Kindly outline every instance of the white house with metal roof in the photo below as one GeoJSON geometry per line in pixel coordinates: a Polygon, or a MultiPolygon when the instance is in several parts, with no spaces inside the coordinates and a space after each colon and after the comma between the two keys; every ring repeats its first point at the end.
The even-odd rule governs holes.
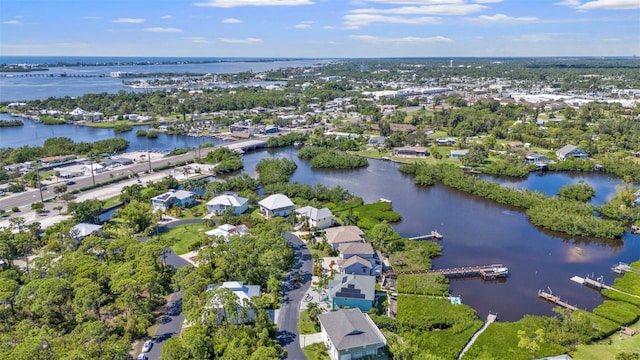
{"type": "MultiPolygon", "coordinates": [[[[213,291],[219,288],[228,290],[237,298],[238,310],[235,314],[229,314],[229,321],[235,324],[245,323],[250,321],[255,317],[255,313],[249,309],[242,309],[244,306],[245,300],[250,300],[254,297],[259,297],[260,293],[260,285],[246,285],[240,281],[228,281],[221,284],[222,285],[214,284],[208,286],[207,291],[213,291]],[[244,315],[244,318],[240,316],[240,314],[244,315]]],[[[218,310],[218,321],[220,321],[226,316],[223,304],[223,297],[216,293],[211,300],[210,307],[218,310]]]]}
{"type": "Polygon", "coordinates": [[[298,218],[305,218],[307,222],[308,227],[311,228],[325,229],[333,225],[334,218],[332,213],[327,207],[319,209],[311,206],[306,206],[295,210],[298,218]]]}
{"type": "Polygon", "coordinates": [[[230,192],[227,192],[215,197],[206,203],[208,212],[212,214],[218,215],[222,215],[227,209],[232,209],[233,215],[239,215],[243,213],[248,209],[249,199],[240,196],[236,193],[230,192]]]}
{"type": "Polygon", "coordinates": [[[384,349],[386,345],[386,338],[367,314],[363,314],[357,307],[356,309],[342,310],[321,314],[318,316],[321,326],[321,333],[330,358],[333,360],[354,360],[366,358],[377,358],[384,355],[384,349]]]}
{"type": "Polygon", "coordinates": [[[294,203],[285,195],[281,194],[273,194],[257,203],[260,205],[260,213],[266,218],[279,217],[286,217],[294,211],[295,207],[294,203]]]}

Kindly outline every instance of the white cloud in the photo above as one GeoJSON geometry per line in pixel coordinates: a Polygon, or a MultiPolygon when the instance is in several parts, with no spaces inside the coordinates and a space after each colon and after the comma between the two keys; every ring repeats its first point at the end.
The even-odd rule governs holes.
{"type": "Polygon", "coordinates": [[[486,22],[532,22],[540,20],[536,17],[526,16],[528,17],[514,17],[503,14],[497,14],[495,15],[482,15],[471,20],[476,20],[486,22]]]}
{"type": "Polygon", "coordinates": [[[204,44],[209,44],[212,42],[203,37],[186,37],[183,39],[192,41],[193,43],[204,44]]]}
{"type": "Polygon", "coordinates": [[[504,0],[473,0],[477,3],[499,3],[503,1],[504,0]]]}
{"type": "Polygon", "coordinates": [[[221,21],[221,23],[228,24],[234,24],[240,23],[244,22],[240,20],[235,18],[226,18],[221,21]]]}
{"type": "Polygon", "coordinates": [[[4,21],[2,24],[7,25],[23,25],[23,23],[21,21],[13,19],[13,20],[4,21]]]}
{"type": "Polygon", "coordinates": [[[62,42],[54,44],[58,47],[71,48],[85,48],[89,46],[89,44],[83,43],[79,43],[63,42],[62,42]]]}
{"type": "Polygon", "coordinates": [[[160,18],[162,19],[171,19],[174,17],[171,15],[165,15],[160,18]]]}
{"type": "Polygon", "coordinates": [[[331,30],[335,29],[335,27],[330,25],[326,25],[321,28],[327,30],[331,30]]]}
{"type": "Polygon", "coordinates": [[[620,42],[623,40],[619,38],[607,38],[605,39],[604,40],[604,41],[609,42],[620,42]]]}
{"type": "Polygon", "coordinates": [[[598,0],[588,1],[583,3],[579,0],[562,0],[564,1],[552,3],[553,5],[566,6],[572,7],[577,10],[627,10],[640,9],[640,1],[636,0],[598,0]]]}
{"type": "Polygon", "coordinates": [[[640,9],[640,1],[636,0],[597,0],[595,1],[590,1],[578,6],[578,10],[592,10],[596,9],[611,10],[623,10],[640,9]]]}
{"type": "Polygon", "coordinates": [[[467,15],[471,13],[478,12],[487,9],[487,6],[476,4],[444,4],[442,5],[410,6],[386,9],[366,8],[353,10],[349,13],[362,14],[383,14],[406,15],[467,15]]]}
{"type": "Polygon", "coordinates": [[[313,23],[313,21],[302,21],[294,26],[295,28],[302,29],[310,28],[313,23]]]}
{"type": "Polygon", "coordinates": [[[172,27],[148,27],[150,28],[145,28],[142,30],[147,32],[166,33],[174,33],[181,32],[184,30],[172,27]]]}
{"type": "MultiPolygon", "coordinates": [[[[438,4],[460,4],[465,2],[465,0],[364,0],[373,3],[380,3],[392,5],[417,5],[438,4]]],[[[497,0],[500,1],[502,0],[497,0]]]]}
{"type": "Polygon", "coordinates": [[[262,43],[263,41],[262,39],[256,38],[237,39],[227,38],[219,38],[218,40],[225,43],[244,44],[249,44],[262,43]]]}
{"type": "Polygon", "coordinates": [[[440,36],[430,37],[401,37],[397,38],[385,37],[379,37],[367,35],[352,35],[348,38],[359,41],[370,43],[435,43],[446,43],[453,42],[452,39],[440,36]]]}
{"type": "Polygon", "coordinates": [[[100,16],[85,16],[84,19],[89,20],[99,20],[103,18],[100,16]]]}
{"type": "Polygon", "coordinates": [[[135,24],[144,23],[145,21],[145,19],[141,18],[120,18],[112,20],[112,23],[120,23],[135,24]]]}
{"type": "Polygon", "coordinates": [[[192,5],[198,6],[219,7],[224,8],[228,8],[246,6],[290,6],[311,5],[315,3],[310,0],[209,0],[208,2],[200,3],[195,3],[192,5]]]}
{"type": "Polygon", "coordinates": [[[412,17],[390,16],[371,14],[352,14],[350,15],[345,15],[343,18],[345,22],[345,26],[349,29],[354,29],[374,23],[409,24],[407,25],[438,24],[442,22],[438,17],[412,17]]]}

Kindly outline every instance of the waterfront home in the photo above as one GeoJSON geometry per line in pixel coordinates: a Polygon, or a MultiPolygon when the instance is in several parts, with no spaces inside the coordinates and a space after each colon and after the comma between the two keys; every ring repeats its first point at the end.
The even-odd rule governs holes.
{"type": "Polygon", "coordinates": [[[556,155],[559,160],[564,160],[567,158],[572,158],[583,159],[588,158],[588,154],[583,150],[574,145],[568,144],[556,151],[556,155]]]}
{"type": "Polygon", "coordinates": [[[346,259],[342,259],[338,260],[338,265],[341,273],[344,274],[365,275],[369,276],[373,274],[374,269],[370,260],[361,257],[357,255],[350,257],[346,259]]]}
{"type": "Polygon", "coordinates": [[[375,285],[376,281],[375,277],[366,275],[344,274],[337,274],[334,279],[330,280],[327,287],[329,301],[333,309],[344,308],[358,308],[363,311],[369,311],[373,305],[375,298],[375,285]]]}
{"type": "Polygon", "coordinates": [[[268,218],[279,217],[286,217],[291,214],[295,208],[294,204],[286,195],[280,194],[273,194],[257,203],[260,205],[260,213],[263,217],[268,218]]]}
{"type": "Polygon", "coordinates": [[[41,158],[39,161],[43,166],[47,166],[51,165],[60,164],[72,161],[77,159],[77,155],[60,155],[58,156],[53,156],[41,158]]]}
{"type": "Polygon", "coordinates": [[[213,284],[208,286],[207,291],[212,291],[215,289],[226,289],[232,293],[237,300],[237,308],[235,314],[226,314],[224,307],[224,300],[220,293],[214,295],[209,306],[208,307],[217,310],[218,322],[222,322],[222,319],[227,318],[228,321],[234,324],[243,324],[251,321],[255,318],[255,314],[252,309],[244,308],[245,300],[250,300],[254,297],[259,297],[260,293],[260,285],[246,285],[240,281],[228,281],[221,284],[222,285],[213,284]]]}
{"type": "Polygon", "coordinates": [[[169,190],[169,191],[160,195],[153,197],[151,200],[154,209],[159,210],[167,210],[171,208],[175,203],[178,208],[184,208],[189,207],[195,204],[195,194],[189,191],[181,190],[169,190]]]}
{"type": "Polygon", "coordinates": [[[358,359],[367,358],[384,359],[384,349],[386,345],[386,339],[378,328],[368,315],[357,309],[341,310],[320,314],[318,317],[321,327],[321,334],[328,353],[331,360],[358,359]]]}
{"type": "Polygon", "coordinates": [[[386,141],[386,137],[382,136],[371,136],[367,142],[367,146],[379,148],[384,148],[385,146],[386,141]]]}
{"type": "Polygon", "coordinates": [[[231,213],[235,215],[239,215],[243,213],[248,209],[249,199],[240,196],[236,193],[232,192],[225,192],[220,195],[215,197],[206,203],[207,209],[209,213],[216,215],[221,215],[230,208],[231,213]]]}
{"type": "Polygon", "coordinates": [[[332,213],[327,207],[319,209],[310,206],[306,206],[295,210],[298,218],[305,220],[309,228],[325,229],[333,225],[334,218],[332,213]]]}
{"type": "Polygon", "coordinates": [[[375,251],[370,243],[362,242],[353,242],[347,243],[340,244],[338,248],[340,255],[339,255],[341,259],[347,259],[354,256],[358,256],[368,260],[373,261],[375,255],[375,251]]]}
{"type": "Polygon", "coordinates": [[[334,250],[338,250],[340,244],[363,242],[363,237],[364,233],[361,229],[356,226],[341,226],[337,227],[331,228],[326,229],[324,235],[327,241],[332,247],[334,250]]]}
{"type": "Polygon", "coordinates": [[[467,155],[469,151],[468,149],[463,149],[465,150],[451,150],[450,153],[450,158],[459,158],[463,157],[467,155]]]}
{"type": "Polygon", "coordinates": [[[532,164],[547,164],[551,161],[550,160],[547,156],[540,154],[531,152],[526,154],[524,158],[525,162],[532,164]]]}
{"type": "Polygon", "coordinates": [[[429,154],[429,153],[425,147],[420,147],[416,146],[414,147],[399,147],[393,148],[393,155],[396,156],[404,156],[423,157],[429,154]]]}

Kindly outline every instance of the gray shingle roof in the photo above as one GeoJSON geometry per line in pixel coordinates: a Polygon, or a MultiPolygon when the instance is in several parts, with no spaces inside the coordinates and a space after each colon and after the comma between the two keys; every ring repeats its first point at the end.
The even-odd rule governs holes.
{"type": "Polygon", "coordinates": [[[349,242],[362,241],[363,231],[356,226],[339,226],[341,227],[336,227],[325,230],[325,236],[330,244],[344,243],[349,242]]]}
{"type": "Polygon", "coordinates": [[[340,310],[319,315],[319,320],[332,343],[339,350],[343,350],[377,344],[386,344],[386,340],[382,334],[369,317],[361,312],[358,308],[347,310],[340,310]]]}
{"type": "Polygon", "coordinates": [[[375,253],[371,244],[363,242],[353,242],[351,243],[342,244],[339,246],[339,250],[343,257],[351,255],[371,255],[375,254],[375,253]]]}

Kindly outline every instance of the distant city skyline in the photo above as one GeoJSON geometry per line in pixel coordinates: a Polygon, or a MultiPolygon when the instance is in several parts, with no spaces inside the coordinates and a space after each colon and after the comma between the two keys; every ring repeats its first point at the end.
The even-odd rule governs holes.
{"type": "Polygon", "coordinates": [[[396,57],[518,57],[541,56],[640,56],[640,0],[307,0],[81,0],[3,0],[0,6],[0,56],[112,56],[217,57],[307,57],[330,58],[396,57]]]}

